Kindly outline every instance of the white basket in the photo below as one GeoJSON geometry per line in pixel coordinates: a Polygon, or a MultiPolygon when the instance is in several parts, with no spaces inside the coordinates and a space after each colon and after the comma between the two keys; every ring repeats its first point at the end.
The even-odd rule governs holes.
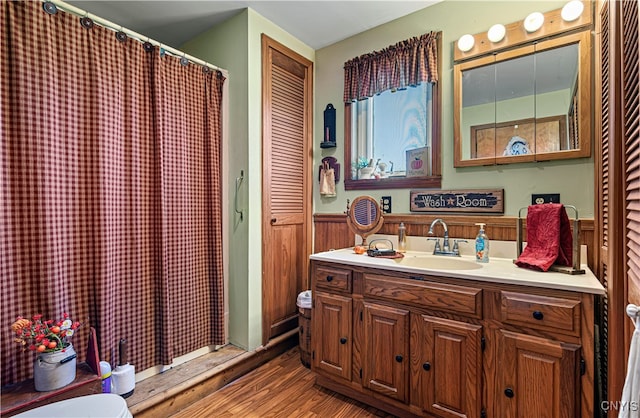
{"type": "Polygon", "coordinates": [[[304,309],[311,309],[312,307],[312,294],[311,290],[307,290],[305,291],[300,293],[297,298],[297,306],[304,309]]]}

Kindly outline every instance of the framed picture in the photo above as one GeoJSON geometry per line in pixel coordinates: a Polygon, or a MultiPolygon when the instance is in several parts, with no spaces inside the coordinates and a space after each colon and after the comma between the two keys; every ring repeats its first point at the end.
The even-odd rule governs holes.
{"type": "Polygon", "coordinates": [[[406,152],[406,177],[420,177],[429,175],[429,146],[425,147],[408,150],[406,152]]]}

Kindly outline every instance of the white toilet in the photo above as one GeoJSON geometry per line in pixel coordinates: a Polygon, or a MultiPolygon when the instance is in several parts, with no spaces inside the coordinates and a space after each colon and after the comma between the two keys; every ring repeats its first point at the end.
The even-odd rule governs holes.
{"type": "Polygon", "coordinates": [[[132,415],[128,409],[125,399],[118,395],[114,394],[95,394],[68,399],[39,407],[13,416],[23,418],[27,417],[36,418],[132,418],[132,415]]]}

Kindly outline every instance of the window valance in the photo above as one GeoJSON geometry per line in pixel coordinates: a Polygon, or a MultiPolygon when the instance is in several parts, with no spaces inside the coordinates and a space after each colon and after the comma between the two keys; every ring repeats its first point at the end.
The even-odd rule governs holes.
{"type": "Polygon", "coordinates": [[[346,62],[344,66],[345,75],[344,84],[344,103],[367,98],[390,89],[399,89],[417,85],[423,82],[437,82],[438,78],[437,65],[437,39],[440,32],[432,32],[391,45],[381,51],[376,51],[359,56],[346,62]]]}

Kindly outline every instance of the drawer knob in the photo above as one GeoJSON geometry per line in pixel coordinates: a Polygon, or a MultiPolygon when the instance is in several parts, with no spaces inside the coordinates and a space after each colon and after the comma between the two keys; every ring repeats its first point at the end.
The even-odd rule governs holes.
{"type": "Polygon", "coordinates": [[[512,388],[506,388],[504,392],[505,396],[507,396],[509,398],[513,398],[514,396],[514,392],[512,388]]]}
{"type": "Polygon", "coordinates": [[[424,362],[422,366],[425,371],[429,371],[431,368],[431,366],[429,362],[424,362]]]}
{"type": "Polygon", "coordinates": [[[395,359],[398,363],[401,363],[403,360],[403,356],[401,355],[397,355],[396,354],[395,359]]]}
{"type": "Polygon", "coordinates": [[[341,338],[340,339],[340,343],[342,344],[346,344],[347,340],[347,339],[343,337],[341,338]]]}
{"type": "Polygon", "coordinates": [[[544,317],[543,313],[539,311],[534,311],[532,315],[534,319],[538,320],[542,320],[544,317]]]}
{"type": "Polygon", "coordinates": [[[333,280],[333,276],[329,275],[327,275],[326,278],[327,282],[331,282],[333,280]]]}

